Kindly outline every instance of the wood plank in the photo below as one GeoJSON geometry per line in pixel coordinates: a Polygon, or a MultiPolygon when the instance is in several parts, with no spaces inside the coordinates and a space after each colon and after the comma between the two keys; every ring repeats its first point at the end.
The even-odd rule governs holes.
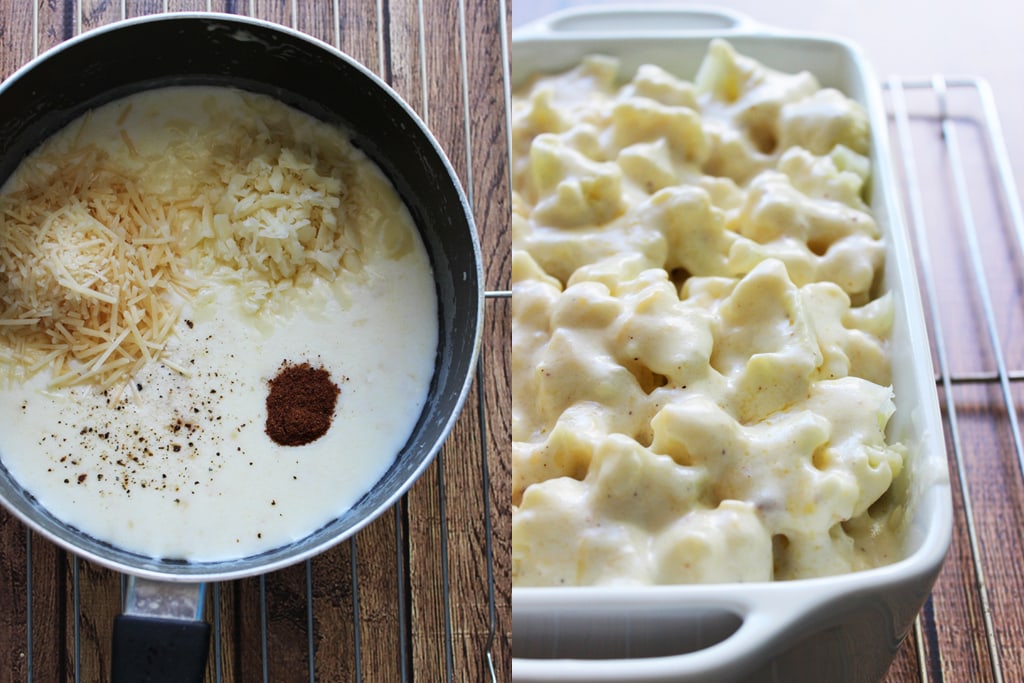
{"type": "Polygon", "coordinates": [[[493,565],[494,603],[496,622],[494,626],[494,641],[491,645],[492,658],[500,680],[509,680],[511,675],[512,611],[511,588],[511,391],[510,364],[511,306],[511,299],[496,299],[488,302],[486,313],[487,330],[482,351],[483,367],[494,369],[484,375],[485,406],[488,456],[487,460],[493,565]]]}
{"type": "Polygon", "coordinates": [[[331,43],[343,52],[357,60],[384,79],[388,79],[386,64],[387,55],[381,50],[383,28],[382,24],[383,18],[379,12],[376,0],[353,0],[339,4],[340,9],[337,15],[332,14],[333,36],[331,43]]]}
{"type": "Polygon", "coordinates": [[[267,625],[267,668],[269,680],[278,681],[303,679],[308,681],[309,673],[307,650],[309,632],[307,626],[307,603],[305,564],[299,564],[265,575],[267,625]]]}
{"type": "MultiPolygon", "coordinates": [[[[473,176],[467,180],[467,192],[470,196],[483,254],[490,255],[485,264],[485,283],[489,290],[506,290],[510,288],[511,266],[511,239],[509,226],[510,194],[507,158],[507,134],[504,100],[504,73],[506,57],[499,48],[502,38],[500,17],[487,3],[466,3],[465,12],[466,60],[466,78],[468,85],[468,111],[463,114],[471,120],[469,131],[473,176]]],[[[499,363],[488,367],[497,370],[508,365],[499,363]]]]}
{"type": "MultiPolygon", "coordinates": [[[[78,25],[78,18],[77,5],[63,0],[38,0],[38,15],[39,35],[38,39],[39,51],[43,52],[72,37],[77,33],[78,25]]],[[[8,0],[6,7],[10,8],[25,5],[25,3],[18,3],[13,0],[8,0]]]]}
{"type": "Polygon", "coordinates": [[[165,7],[165,0],[125,0],[125,12],[126,18],[134,18],[163,12],[165,7]]]}
{"type": "Polygon", "coordinates": [[[119,0],[79,0],[78,6],[79,14],[77,19],[79,32],[85,32],[124,18],[119,0]]]}
{"type": "Polygon", "coordinates": [[[223,667],[219,664],[219,655],[223,650],[225,633],[223,627],[218,622],[222,612],[222,607],[220,593],[221,586],[218,582],[206,585],[205,600],[205,607],[202,619],[211,626],[210,647],[204,680],[208,681],[217,680],[218,673],[222,672],[223,667]]]}
{"type": "Polygon", "coordinates": [[[484,489],[480,456],[483,446],[476,410],[479,387],[475,387],[467,398],[466,407],[459,419],[459,429],[455,430],[446,445],[449,450],[445,461],[445,516],[447,523],[448,548],[449,592],[448,609],[451,622],[452,655],[456,680],[485,680],[486,662],[484,658],[490,623],[486,607],[488,603],[486,558],[482,550],[485,546],[484,489]]]}
{"type": "MultiPolygon", "coordinates": [[[[425,111],[425,85],[421,73],[423,62],[421,58],[420,41],[425,39],[422,35],[420,22],[415,3],[385,3],[381,26],[383,46],[381,75],[422,118],[426,118],[425,111]]],[[[344,30],[341,37],[345,40],[344,30]]]]}
{"type": "Polygon", "coordinates": [[[318,3],[298,2],[294,10],[295,20],[293,27],[300,31],[331,45],[335,45],[335,15],[333,3],[318,3]]]}
{"type": "MultiPolygon", "coordinates": [[[[473,171],[469,189],[483,253],[491,256],[486,263],[485,281],[490,290],[506,290],[511,288],[511,249],[509,192],[504,91],[505,54],[494,46],[502,45],[502,17],[474,2],[466,5],[467,79],[474,86],[469,89],[470,111],[489,113],[474,119],[470,129],[473,171]]],[[[486,430],[488,499],[491,528],[492,576],[477,586],[493,585],[494,624],[489,623],[483,650],[489,651],[490,661],[499,680],[511,679],[512,604],[511,599],[511,387],[510,368],[511,302],[507,299],[491,299],[486,304],[484,342],[482,350],[483,384],[482,391],[486,430]]],[[[481,672],[475,680],[487,680],[489,672],[481,672]]],[[[486,604],[478,602],[477,609],[482,611],[486,604]]],[[[505,16],[505,27],[510,25],[510,16],[505,16]]],[[[488,618],[491,605],[486,603],[488,618]]]]}
{"type": "Polygon", "coordinates": [[[356,680],[355,669],[356,618],[354,612],[354,598],[352,576],[351,543],[345,542],[311,560],[311,567],[314,609],[314,654],[317,680],[332,681],[356,680]]]}
{"type": "MultiPolygon", "coordinates": [[[[964,676],[963,680],[980,681],[991,680],[992,663],[986,647],[983,611],[976,589],[978,578],[973,565],[971,549],[965,525],[955,523],[949,556],[937,580],[929,608],[923,615],[923,626],[927,632],[925,657],[929,664],[929,675],[937,680],[949,675],[964,676]]],[[[954,511],[956,518],[963,520],[963,498],[960,492],[960,481],[952,456],[954,448],[947,428],[947,450],[950,455],[950,464],[954,511]]],[[[940,392],[940,402],[944,400],[940,392]]]]}
{"type": "Polygon", "coordinates": [[[33,24],[33,8],[31,2],[22,2],[0,15],[0,61],[0,80],[4,79],[27,62],[33,57],[33,37],[31,28],[33,24]]]}
{"type": "MultiPolygon", "coordinates": [[[[1024,661],[1021,657],[1020,643],[1024,642],[1024,606],[1019,598],[1024,590],[1024,568],[1019,558],[1024,557],[1024,486],[1000,389],[995,385],[957,387],[958,413],[964,436],[966,468],[981,556],[981,563],[989,600],[993,630],[997,643],[997,652],[1005,680],[1024,680],[1024,661]]],[[[976,640],[985,633],[984,624],[972,624],[976,640]]],[[[1021,401],[1021,388],[1017,387],[1017,403],[1021,401]]]]}
{"type": "Polygon", "coordinates": [[[914,633],[912,629],[902,643],[893,662],[890,666],[884,678],[885,683],[910,680],[920,680],[920,668],[918,662],[917,651],[914,639],[914,633]]]}
{"type": "Polygon", "coordinates": [[[38,535],[33,534],[31,539],[32,621],[31,627],[32,649],[31,663],[34,679],[40,681],[56,681],[67,680],[69,672],[73,670],[73,663],[70,655],[64,646],[68,639],[64,615],[67,610],[64,587],[67,581],[67,553],[38,535]]]}
{"type": "Polygon", "coordinates": [[[239,611],[236,607],[238,599],[237,581],[220,582],[210,588],[208,599],[210,603],[206,616],[207,622],[211,624],[211,649],[207,669],[206,680],[224,680],[229,681],[242,680],[238,665],[242,656],[237,650],[236,646],[239,636],[237,615],[239,611]],[[219,620],[213,613],[214,609],[219,609],[219,620]]]}
{"type": "Polygon", "coordinates": [[[69,653],[79,654],[78,673],[82,680],[98,681],[109,680],[111,669],[110,652],[114,616],[120,613],[122,592],[121,575],[71,555],[67,555],[65,611],[66,626],[64,646],[69,653]],[[77,588],[74,581],[76,566],[78,579],[77,588]],[[76,587],[79,610],[75,609],[76,587]],[[76,629],[78,640],[76,653],[76,629]]]}
{"type": "Polygon", "coordinates": [[[445,490],[443,461],[449,454],[444,448],[436,461],[409,493],[409,554],[411,615],[413,627],[411,637],[412,667],[417,680],[432,681],[448,680],[448,669],[443,644],[447,642],[446,622],[445,582],[442,557],[447,551],[447,538],[442,534],[440,492],[445,490]]]}
{"type": "Polygon", "coordinates": [[[264,663],[262,649],[264,634],[261,613],[261,590],[259,577],[251,577],[222,584],[222,591],[232,593],[232,600],[224,613],[230,638],[226,639],[224,655],[227,669],[231,672],[232,680],[264,680],[264,663]]]}
{"type": "Polygon", "coordinates": [[[402,654],[401,642],[407,635],[400,630],[399,611],[405,607],[399,603],[399,585],[405,578],[398,576],[399,558],[404,564],[404,548],[397,545],[396,536],[399,518],[390,509],[357,534],[350,543],[350,547],[356,554],[356,573],[358,601],[359,640],[352,643],[359,646],[361,656],[360,665],[365,676],[369,673],[383,680],[401,680],[402,654]]]}
{"type": "Polygon", "coordinates": [[[245,13],[250,16],[290,27],[294,25],[295,21],[293,15],[293,4],[287,0],[250,0],[248,8],[245,13]]]}
{"type": "Polygon", "coordinates": [[[248,7],[248,0],[157,0],[162,8],[155,11],[182,12],[199,12],[206,11],[236,14],[245,14],[248,7]]]}
{"type": "Polygon", "coordinates": [[[28,578],[27,531],[7,510],[0,510],[0,575],[6,578],[0,582],[0,604],[4,607],[0,612],[0,678],[7,680],[25,680],[30,666],[28,648],[29,641],[28,626],[28,578]]]}

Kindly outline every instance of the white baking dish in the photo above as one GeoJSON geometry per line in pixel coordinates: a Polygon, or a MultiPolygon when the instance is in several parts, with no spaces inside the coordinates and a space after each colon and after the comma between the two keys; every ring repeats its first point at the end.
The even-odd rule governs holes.
{"type": "Polygon", "coordinates": [[[711,38],[725,37],[741,52],[782,71],[809,70],[825,85],[838,88],[865,106],[873,128],[871,206],[886,238],[887,258],[883,287],[895,293],[897,311],[892,346],[897,412],[890,423],[890,436],[909,445],[909,515],[901,560],[881,568],[834,577],[770,583],[610,588],[513,588],[513,681],[878,681],[884,674],[933,585],[949,547],[952,528],[952,507],[944,440],[928,340],[908,235],[900,211],[887,138],[887,122],[879,87],[857,48],[842,40],[790,33],[757,25],[743,17],[716,9],[629,6],[590,8],[553,14],[512,33],[512,88],[532,74],[568,69],[589,53],[604,53],[621,59],[623,73],[630,74],[642,63],[653,63],[691,80],[711,38]]]}

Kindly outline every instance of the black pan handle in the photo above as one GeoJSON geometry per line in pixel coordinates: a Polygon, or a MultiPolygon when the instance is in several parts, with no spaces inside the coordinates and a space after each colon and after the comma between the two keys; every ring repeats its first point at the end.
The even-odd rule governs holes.
{"type": "Polygon", "coordinates": [[[201,683],[204,679],[210,639],[210,626],[207,622],[126,615],[118,615],[114,620],[111,683],[201,683]]]}
{"type": "Polygon", "coordinates": [[[161,581],[130,576],[125,597],[125,613],[116,617],[113,630],[111,683],[203,683],[210,643],[210,626],[202,619],[205,584],[161,581]]]}

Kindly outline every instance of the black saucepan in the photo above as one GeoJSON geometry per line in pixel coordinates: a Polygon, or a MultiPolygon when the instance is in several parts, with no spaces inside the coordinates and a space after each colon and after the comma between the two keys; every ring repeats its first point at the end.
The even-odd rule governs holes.
{"type": "Polygon", "coordinates": [[[44,140],[89,109],[141,90],[170,85],[227,85],[266,94],[324,120],[340,124],[351,132],[354,142],[387,174],[407,205],[421,233],[433,267],[438,301],[439,337],[436,365],[426,404],[412,434],[383,478],[347,512],[298,542],[257,555],[224,561],[195,563],[139,556],[91,537],[49,513],[0,466],[0,502],[33,529],[79,556],[130,575],[127,607],[114,626],[114,680],[202,680],[210,628],[200,620],[204,582],[225,580],[267,572],[311,557],[349,537],[397,501],[432,461],[451,429],[468,393],[480,346],[483,294],[480,253],[471,212],[458,180],[439,145],[418,117],[386,84],[350,57],[305,35],[268,23],[220,14],[168,14],[117,23],[67,41],[25,66],[0,86],[0,183],[10,176],[22,159],[44,140]]]}

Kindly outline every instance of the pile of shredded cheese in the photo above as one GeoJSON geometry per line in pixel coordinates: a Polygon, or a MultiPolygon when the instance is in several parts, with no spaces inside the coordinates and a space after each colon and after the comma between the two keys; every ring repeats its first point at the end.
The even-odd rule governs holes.
{"type": "Polygon", "coordinates": [[[0,334],[14,363],[5,364],[25,376],[45,367],[55,368],[53,386],[94,382],[105,389],[122,385],[146,363],[159,356],[177,320],[182,298],[194,289],[180,240],[174,235],[164,205],[139,190],[136,180],[110,164],[105,153],[89,146],[68,157],[50,173],[37,172],[32,180],[0,200],[0,334]]]}
{"type": "Polygon", "coordinates": [[[385,218],[404,209],[398,196],[380,170],[332,126],[284,107],[270,98],[246,94],[241,96],[243,115],[235,111],[218,111],[211,120],[233,122],[229,131],[218,123],[201,146],[212,151],[199,164],[193,163],[190,172],[207,189],[201,218],[185,226],[197,269],[238,288],[243,307],[251,313],[284,315],[294,303],[295,289],[305,292],[319,282],[332,283],[342,274],[361,278],[372,257],[398,258],[412,247],[408,227],[385,218]]]}
{"type": "MultiPolygon", "coordinates": [[[[200,292],[204,282],[215,280],[236,287],[241,307],[255,316],[269,313],[285,317],[298,298],[323,289],[318,284],[337,285],[340,274],[369,278],[366,268],[372,257],[398,258],[413,245],[406,226],[386,217],[402,202],[383,174],[339,130],[268,97],[235,91],[230,97],[206,97],[191,118],[164,121],[158,143],[129,134],[132,118],[154,117],[152,103],[113,103],[117,117],[88,114],[32,154],[16,172],[17,181],[0,194],[0,354],[10,379],[26,378],[45,367],[55,368],[53,386],[94,383],[103,388],[123,388],[144,364],[156,359],[174,367],[161,353],[175,329],[183,304],[200,292]],[[103,119],[110,128],[97,145],[96,121],[103,119]]],[[[344,296],[344,286],[325,289],[344,296]]]]}

